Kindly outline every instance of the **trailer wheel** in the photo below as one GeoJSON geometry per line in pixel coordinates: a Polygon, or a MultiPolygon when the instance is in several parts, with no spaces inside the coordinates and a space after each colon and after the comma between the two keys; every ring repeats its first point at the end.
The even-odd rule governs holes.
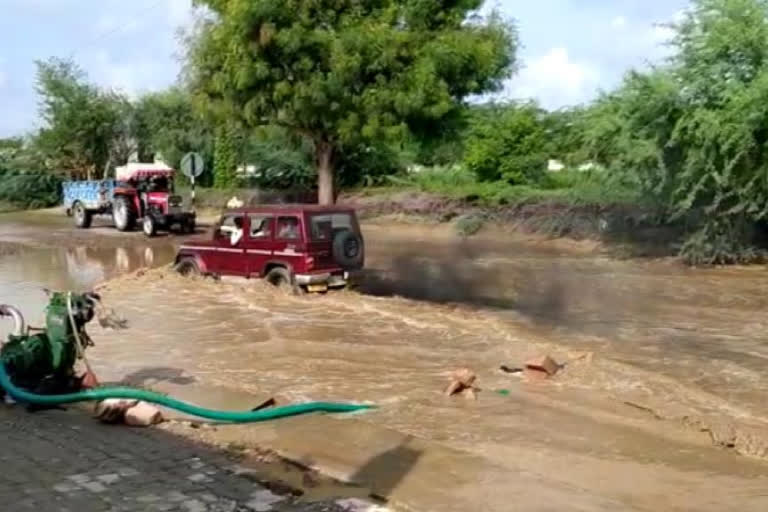
{"type": "Polygon", "coordinates": [[[77,228],[86,229],[90,227],[92,222],[92,215],[90,211],[86,209],[84,204],[80,202],[76,202],[73,206],[75,224],[77,228]]]}
{"type": "Polygon", "coordinates": [[[136,219],[136,214],[133,210],[133,208],[126,196],[116,196],[113,207],[113,220],[116,227],[119,231],[129,231],[134,228],[136,219]]]}

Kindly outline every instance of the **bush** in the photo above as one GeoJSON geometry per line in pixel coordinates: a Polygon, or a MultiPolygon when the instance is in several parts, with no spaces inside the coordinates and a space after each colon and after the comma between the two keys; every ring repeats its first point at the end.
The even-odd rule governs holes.
{"type": "Polygon", "coordinates": [[[477,111],[471,121],[464,160],[467,169],[475,174],[479,180],[487,182],[502,181],[512,185],[537,185],[545,179],[550,147],[550,139],[546,125],[544,112],[534,104],[499,106],[491,105],[477,111]]]}
{"type": "Polygon", "coordinates": [[[504,181],[490,182],[480,182],[472,172],[461,166],[423,168],[417,172],[388,177],[388,183],[398,187],[412,187],[428,193],[465,201],[480,206],[491,207],[516,204],[531,201],[554,200],[567,203],[607,205],[612,204],[638,204],[643,202],[637,189],[616,176],[599,169],[586,172],[564,171],[557,173],[546,173],[540,186],[512,185],[504,181]]]}
{"type": "Polygon", "coordinates": [[[0,170],[0,202],[7,203],[14,207],[22,209],[27,208],[42,208],[58,205],[61,200],[61,179],[54,175],[43,172],[24,172],[0,170]]]}

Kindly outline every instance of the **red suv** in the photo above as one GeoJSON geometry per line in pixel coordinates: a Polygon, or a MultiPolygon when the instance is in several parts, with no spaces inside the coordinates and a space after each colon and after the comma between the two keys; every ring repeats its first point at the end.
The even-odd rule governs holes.
{"type": "Polygon", "coordinates": [[[364,262],[364,243],[355,211],[350,209],[309,205],[273,205],[230,210],[224,213],[208,239],[189,239],[180,247],[176,259],[176,270],[183,274],[224,275],[265,278],[273,285],[291,287],[296,291],[321,291],[347,286],[350,272],[362,269],[364,262]]]}

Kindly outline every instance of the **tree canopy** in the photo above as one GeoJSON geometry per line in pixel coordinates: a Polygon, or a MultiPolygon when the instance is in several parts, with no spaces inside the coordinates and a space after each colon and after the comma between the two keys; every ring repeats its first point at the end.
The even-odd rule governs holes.
{"type": "Polygon", "coordinates": [[[127,158],[130,149],[126,150],[125,145],[129,143],[131,105],[125,97],[112,91],[104,91],[86,82],[86,75],[71,61],[53,58],[45,62],[37,61],[37,88],[40,99],[40,113],[44,125],[36,139],[36,144],[55,171],[77,177],[100,175],[112,164],[119,163],[114,161],[127,158]]]}
{"type": "Polygon", "coordinates": [[[552,147],[545,119],[546,113],[533,102],[517,105],[489,105],[474,110],[466,142],[465,165],[483,181],[498,181],[502,180],[511,184],[534,184],[540,181],[546,170],[547,163],[552,147]]]}
{"type": "Polygon", "coordinates": [[[354,146],[362,142],[401,138],[410,132],[440,132],[442,120],[454,113],[466,96],[497,90],[514,69],[517,38],[513,26],[494,15],[484,20],[475,14],[482,0],[328,0],[275,2],[268,0],[197,0],[215,13],[214,19],[203,25],[190,47],[191,84],[213,111],[241,118],[248,126],[275,124],[307,136],[314,144],[321,203],[333,202],[334,162],[342,145],[354,146]]]}

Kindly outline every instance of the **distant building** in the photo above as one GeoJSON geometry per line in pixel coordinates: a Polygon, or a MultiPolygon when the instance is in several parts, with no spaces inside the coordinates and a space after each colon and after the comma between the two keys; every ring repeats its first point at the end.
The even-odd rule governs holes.
{"type": "Polygon", "coordinates": [[[565,167],[565,166],[562,162],[558,160],[550,159],[548,162],[548,171],[553,172],[557,172],[562,171],[565,167]]]}

